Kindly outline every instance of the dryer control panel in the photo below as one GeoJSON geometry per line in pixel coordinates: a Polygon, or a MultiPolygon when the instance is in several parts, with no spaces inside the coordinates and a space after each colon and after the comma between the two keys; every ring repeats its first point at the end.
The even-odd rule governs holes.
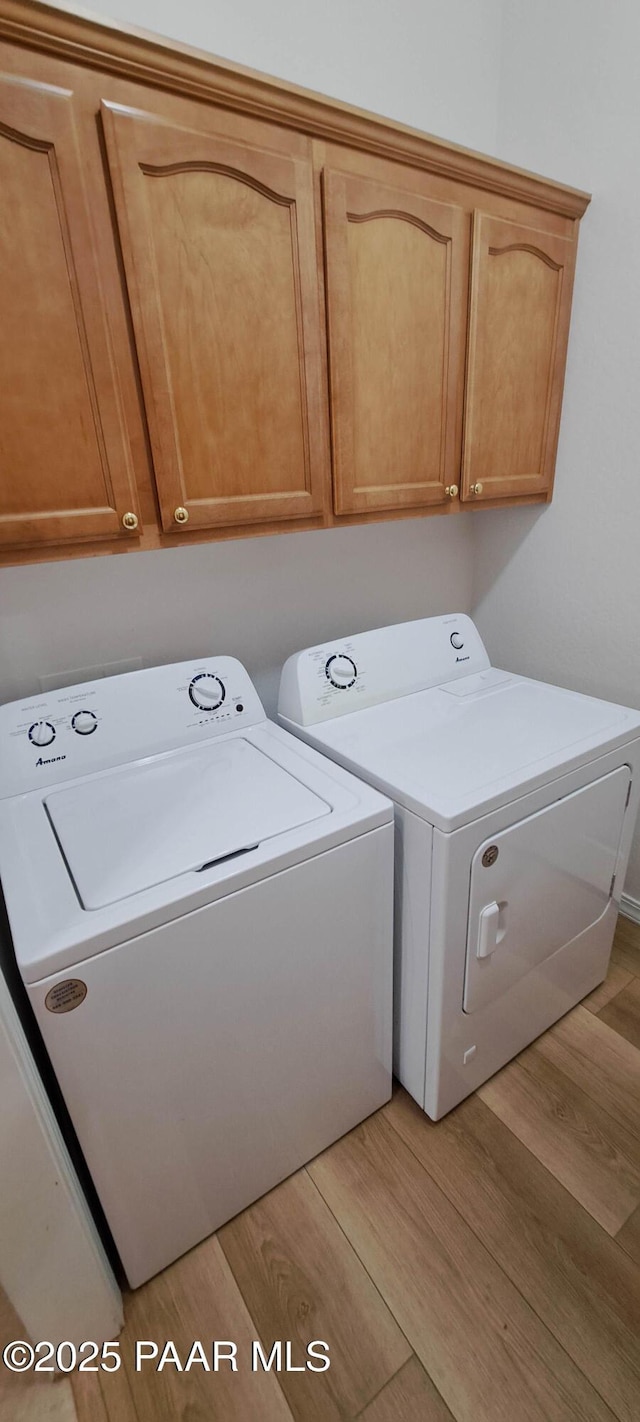
{"type": "Polygon", "coordinates": [[[325,643],[305,650],[289,658],[282,670],[278,714],[287,721],[300,725],[309,725],[487,670],[491,664],[477,629],[465,614],[451,614],[392,626],[325,643]]]}
{"type": "Polygon", "coordinates": [[[140,670],[64,688],[0,707],[0,799],[206,740],[266,719],[264,709],[245,668],[233,657],[221,657],[140,670]]]}

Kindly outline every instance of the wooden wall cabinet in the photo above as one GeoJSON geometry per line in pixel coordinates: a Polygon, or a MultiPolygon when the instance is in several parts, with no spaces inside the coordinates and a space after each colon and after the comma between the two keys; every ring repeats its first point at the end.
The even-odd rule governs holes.
{"type": "Polygon", "coordinates": [[[0,343],[0,542],[9,547],[130,536],[122,518],[138,520],[139,513],[127,431],[122,416],[117,377],[83,181],[72,94],[64,89],[5,76],[0,79],[0,309],[2,313],[2,339],[0,343]]]}
{"type": "Polygon", "coordinates": [[[370,180],[327,169],[323,170],[324,218],[334,490],[334,509],[337,514],[417,508],[446,500],[458,479],[460,463],[460,409],[463,376],[467,281],[467,221],[461,208],[428,200],[418,193],[387,187],[370,180]]]}
{"type": "Polygon", "coordinates": [[[322,512],[325,481],[325,408],[320,357],[321,327],[315,251],[313,171],[310,160],[292,159],[205,133],[189,131],[152,116],[102,102],[102,115],[138,351],[163,529],[202,528],[306,517],[322,512]]]}
{"type": "Polygon", "coordinates": [[[498,499],[550,493],[553,482],[569,326],[576,241],[553,235],[476,211],[473,216],[471,290],[465,407],[462,494],[464,499],[498,499]]]}
{"type": "Polygon", "coordinates": [[[0,301],[4,318],[0,381],[0,547],[2,562],[287,530],[548,499],[551,494],[563,383],[578,223],[589,196],[228,64],[24,0],[0,0],[0,301]]]}

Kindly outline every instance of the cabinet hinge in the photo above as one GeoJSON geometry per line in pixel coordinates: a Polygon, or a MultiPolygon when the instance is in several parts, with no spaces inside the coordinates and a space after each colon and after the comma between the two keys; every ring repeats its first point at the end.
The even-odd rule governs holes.
{"type": "Polygon", "coordinates": [[[630,781],[628,787],[626,799],[625,804],[625,811],[628,806],[630,799],[632,787],[632,781],[630,781]]]}
{"type": "Polygon", "coordinates": [[[611,880],[609,894],[610,898],[613,894],[616,876],[615,871],[611,880]]]}

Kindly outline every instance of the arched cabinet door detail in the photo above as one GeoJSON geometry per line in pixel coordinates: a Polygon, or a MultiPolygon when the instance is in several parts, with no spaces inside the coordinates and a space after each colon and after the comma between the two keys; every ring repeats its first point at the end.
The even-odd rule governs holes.
{"type": "Polygon", "coordinates": [[[124,426],[117,374],[81,168],[72,92],[4,74],[0,79],[0,309],[2,313],[2,341],[0,345],[0,546],[9,548],[135,537],[139,519],[128,436],[124,426]],[[132,528],[122,521],[134,519],[132,528]]]}
{"type": "Polygon", "coordinates": [[[476,501],[552,492],[568,337],[576,241],[475,212],[473,221],[472,266],[463,459],[462,498],[476,501]]]}
{"type": "Polygon", "coordinates": [[[327,456],[326,399],[321,382],[321,339],[311,162],[179,126],[149,114],[103,103],[102,115],[142,380],[163,529],[167,532],[312,516],[321,513],[327,456]]]}
{"type": "Polygon", "coordinates": [[[468,221],[461,209],[424,198],[420,193],[391,188],[335,170],[324,170],[323,181],[335,513],[348,514],[411,509],[449,501],[452,486],[458,485],[468,250],[468,221]]]}

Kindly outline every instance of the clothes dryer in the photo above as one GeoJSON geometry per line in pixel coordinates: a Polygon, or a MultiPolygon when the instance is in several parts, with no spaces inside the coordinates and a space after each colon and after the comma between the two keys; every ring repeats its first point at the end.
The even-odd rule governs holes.
{"type": "Polygon", "coordinates": [[[467,615],[447,615],[333,640],[291,656],[282,672],[279,706],[281,724],[394,800],[396,824],[395,997],[395,1069],[402,1083],[433,1119],[441,1117],[592,990],[605,978],[640,796],[640,712],[493,668],[478,632],[467,615]]]}

